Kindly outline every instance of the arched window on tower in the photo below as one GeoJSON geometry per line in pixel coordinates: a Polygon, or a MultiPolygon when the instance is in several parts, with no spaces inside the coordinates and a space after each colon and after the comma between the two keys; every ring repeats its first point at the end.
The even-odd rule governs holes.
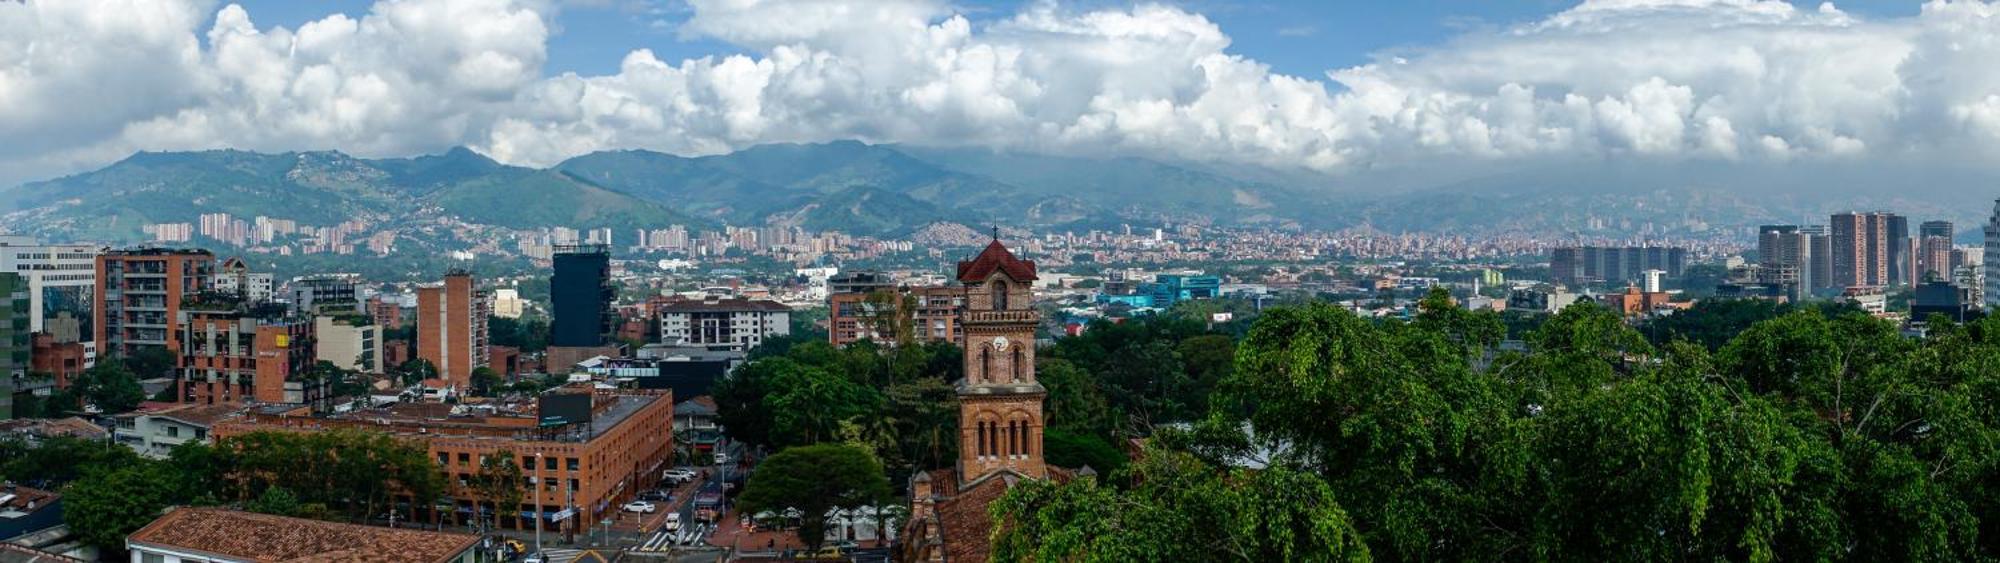
{"type": "Polygon", "coordinates": [[[1006,284],[1000,280],[989,281],[992,297],[992,308],[995,310],[1004,310],[1008,309],[1008,294],[1006,284]]]}
{"type": "Polygon", "coordinates": [[[1012,377],[1012,383],[1019,384],[1025,382],[1024,355],[1021,347],[1015,347],[1012,353],[1011,373],[1012,377]]]}
{"type": "Polygon", "coordinates": [[[985,383],[991,383],[992,361],[990,346],[982,346],[980,353],[981,361],[981,368],[978,377],[978,381],[985,383]]]}

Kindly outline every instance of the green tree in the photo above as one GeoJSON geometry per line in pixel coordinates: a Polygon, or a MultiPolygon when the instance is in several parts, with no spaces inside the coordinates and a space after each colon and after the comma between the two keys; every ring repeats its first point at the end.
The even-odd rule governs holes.
{"type": "Polygon", "coordinates": [[[425,380],[438,377],[439,373],[435,365],[428,360],[421,358],[412,358],[393,370],[398,382],[404,386],[415,385],[425,380]]]}
{"type": "Polygon", "coordinates": [[[524,498],[523,487],[525,481],[520,461],[511,450],[502,450],[492,454],[480,456],[479,469],[474,486],[479,498],[484,500],[493,508],[494,525],[499,525],[498,519],[503,515],[515,515],[512,519],[518,522],[519,508],[524,498]]]}
{"type": "Polygon", "coordinates": [[[267,489],[258,497],[245,505],[245,509],[252,512],[282,516],[298,516],[301,512],[301,506],[296,496],[283,487],[274,487],[267,489]]]}
{"type": "Polygon", "coordinates": [[[989,507],[994,521],[993,561],[1368,561],[1369,550],[1325,483],[1310,475],[1279,468],[1256,471],[1222,471],[1181,453],[1154,449],[1135,468],[1137,486],[1124,492],[1100,485],[1095,477],[1083,477],[1064,484],[1032,480],[1015,486],[989,507]]]}
{"type": "Polygon", "coordinates": [[[492,396],[502,382],[499,374],[489,367],[482,366],[470,371],[471,391],[474,396],[492,396]]]}
{"type": "Polygon", "coordinates": [[[103,550],[122,551],[125,537],[157,518],[163,510],[179,501],[171,495],[171,488],[159,486],[171,479],[171,470],[156,462],[143,461],[123,465],[102,467],[64,489],[64,522],[84,542],[103,550]]]}
{"type": "Polygon", "coordinates": [[[890,490],[881,465],[865,450],[845,445],[823,444],[788,448],[766,459],[751,476],[738,500],[745,514],[767,511],[781,513],[789,509],[800,510],[801,522],[798,532],[801,541],[816,550],[826,538],[826,514],[836,508],[850,509],[882,502],[888,499],[890,490]]]}
{"type": "Polygon", "coordinates": [[[1062,429],[1078,434],[1111,437],[1116,423],[1114,416],[1097,380],[1071,362],[1057,358],[1037,358],[1037,379],[1049,391],[1044,403],[1044,425],[1051,429],[1062,429]]]}
{"type": "Polygon", "coordinates": [[[133,371],[129,370],[124,362],[114,361],[100,361],[90,368],[85,370],[72,381],[72,391],[107,414],[117,414],[131,411],[147,398],[144,391],[133,371]]]}

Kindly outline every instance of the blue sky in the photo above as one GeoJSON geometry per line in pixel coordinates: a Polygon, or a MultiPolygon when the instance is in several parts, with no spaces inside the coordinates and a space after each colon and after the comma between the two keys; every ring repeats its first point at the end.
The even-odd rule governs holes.
{"type": "MultiPolygon", "coordinates": [[[[1464,32],[1531,22],[1576,4],[1561,0],[1181,0],[1158,2],[1199,13],[1216,22],[1233,40],[1231,51],[1271,65],[1276,72],[1320,80],[1327,70],[1368,63],[1372,54],[1438,44],[1464,32]]],[[[690,14],[683,0],[584,0],[565,4],[557,17],[558,34],[551,39],[546,74],[573,72],[585,75],[614,74],[625,53],[648,47],[665,61],[742,52],[733,46],[713,40],[683,38],[674,27],[690,14]]],[[[338,11],[357,18],[366,13],[373,0],[332,0],[308,2],[293,0],[242,0],[242,4],[261,26],[277,25],[292,28],[338,11]]],[[[1917,13],[1920,3],[1913,0],[1850,0],[1836,3],[1842,10],[1866,17],[1908,16],[1917,13]]],[[[1011,15],[1034,0],[971,0],[955,2],[975,24],[1011,15]]],[[[1125,7],[1139,2],[1108,0],[1069,0],[1058,4],[1073,10],[1125,7]]],[[[1794,2],[1803,9],[1818,6],[1818,2],[1794,2]]]]}

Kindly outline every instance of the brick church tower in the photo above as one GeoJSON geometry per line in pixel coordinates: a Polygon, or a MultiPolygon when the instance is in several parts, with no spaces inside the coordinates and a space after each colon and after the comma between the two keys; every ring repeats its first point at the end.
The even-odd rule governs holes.
{"type": "Polygon", "coordinates": [[[975,259],[958,263],[957,277],[966,294],[962,319],[965,379],[958,382],[960,455],[953,468],[916,473],[911,480],[911,516],[905,526],[902,560],[921,562],[982,562],[988,559],[992,526],[988,506],[1020,481],[1051,479],[1062,483],[1080,474],[1046,464],[1043,455],[1043,401],[1047,391],[1036,381],[1034,337],[1040,314],[1031,306],[1032,283],[1036,278],[1035,263],[1016,258],[996,237],[975,259]]]}
{"type": "Polygon", "coordinates": [[[960,450],[958,474],[962,483],[976,482],[1004,469],[1026,478],[1043,479],[1048,475],[1042,457],[1042,406],[1046,390],[1036,381],[1034,334],[1040,315],[1032,306],[1031,284],[1036,278],[1034,262],[1019,260],[996,239],[973,260],[959,263],[957,279],[965,286],[966,300],[963,322],[964,378],[956,387],[960,405],[960,450]]]}

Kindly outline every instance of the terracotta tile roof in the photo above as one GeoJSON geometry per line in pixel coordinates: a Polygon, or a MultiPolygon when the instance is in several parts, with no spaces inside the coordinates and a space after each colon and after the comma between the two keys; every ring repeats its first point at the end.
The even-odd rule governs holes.
{"type": "Polygon", "coordinates": [[[480,538],[474,535],[355,525],[259,514],[221,508],[176,508],[128,537],[128,544],[199,553],[263,563],[294,562],[435,563],[447,561],[476,546],[480,538]]]}
{"type": "Polygon", "coordinates": [[[106,429],[79,417],[70,417],[59,419],[20,419],[0,421],[0,433],[26,434],[41,437],[65,436],[69,437],[102,439],[108,434],[106,429]]]}
{"type": "Polygon", "coordinates": [[[0,563],[85,563],[84,560],[13,544],[0,543],[0,563]]]}
{"type": "Polygon", "coordinates": [[[0,502],[0,511],[11,510],[29,513],[45,508],[61,498],[59,494],[53,492],[16,485],[12,485],[6,489],[0,489],[0,498],[6,498],[6,502],[0,502]]]}
{"type": "Polygon", "coordinates": [[[1023,282],[1036,280],[1035,262],[1017,259],[999,240],[994,240],[973,260],[959,262],[957,268],[957,279],[961,282],[976,282],[983,281],[996,271],[1005,272],[1010,279],[1023,282]]]}
{"type": "Polygon", "coordinates": [[[1001,497],[1016,481],[1011,475],[974,483],[969,489],[960,490],[956,495],[938,504],[939,533],[947,561],[987,561],[990,556],[990,536],[993,526],[988,509],[989,505],[1001,497]]]}
{"type": "Polygon", "coordinates": [[[246,410],[245,406],[224,404],[210,405],[194,405],[190,404],[175,408],[165,409],[148,413],[152,416],[167,418],[202,427],[212,427],[214,423],[246,410]]]}

